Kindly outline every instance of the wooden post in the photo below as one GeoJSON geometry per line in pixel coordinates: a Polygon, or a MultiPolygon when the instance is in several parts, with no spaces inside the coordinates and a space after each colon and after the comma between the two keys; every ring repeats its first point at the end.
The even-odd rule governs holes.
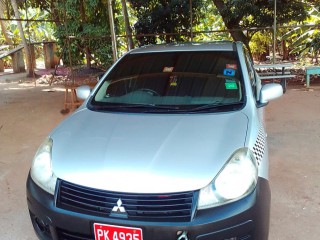
{"type": "Polygon", "coordinates": [[[25,66],[23,54],[23,51],[21,50],[16,52],[11,55],[12,59],[13,72],[16,73],[24,72],[26,71],[25,66]]]}
{"type": "Polygon", "coordinates": [[[31,62],[30,66],[31,66],[33,70],[35,69],[36,65],[35,51],[34,44],[28,44],[30,56],[31,62]]]}
{"type": "Polygon", "coordinates": [[[58,58],[55,53],[56,51],[56,44],[54,43],[44,43],[43,47],[44,55],[45,67],[46,69],[50,69],[55,68],[55,65],[58,64],[59,59],[58,58]]]}
{"type": "Polygon", "coordinates": [[[4,63],[3,59],[0,59],[0,72],[4,72],[4,63]]]}

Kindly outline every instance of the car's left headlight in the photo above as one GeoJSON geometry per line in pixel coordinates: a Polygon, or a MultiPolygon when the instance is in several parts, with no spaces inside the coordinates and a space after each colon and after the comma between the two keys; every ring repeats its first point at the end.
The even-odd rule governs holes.
{"type": "Polygon", "coordinates": [[[251,193],[256,186],[258,177],[258,169],[255,157],[249,148],[241,148],[234,153],[226,164],[211,183],[204,188],[200,190],[198,202],[198,209],[204,209],[225,204],[234,201],[243,197],[251,193]]]}
{"type": "Polygon", "coordinates": [[[33,160],[30,172],[31,172],[31,177],[35,183],[43,189],[51,194],[54,194],[57,179],[52,170],[51,161],[52,150],[53,142],[51,138],[47,138],[42,144],[35,155],[33,160]]]}

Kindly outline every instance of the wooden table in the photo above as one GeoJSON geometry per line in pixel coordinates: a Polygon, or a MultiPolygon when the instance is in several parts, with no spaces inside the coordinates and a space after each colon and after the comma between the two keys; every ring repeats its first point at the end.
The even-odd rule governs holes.
{"type": "Polygon", "coordinates": [[[286,92],[286,88],[287,84],[286,82],[287,78],[292,78],[296,76],[292,74],[291,75],[290,71],[286,71],[286,69],[290,68],[294,65],[290,63],[282,63],[280,64],[266,64],[254,65],[255,69],[272,69],[272,71],[268,72],[258,73],[261,80],[269,80],[280,79],[280,84],[282,85],[284,94],[286,92]]]}
{"type": "Polygon", "coordinates": [[[77,98],[76,92],[76,88],[80,86],[79,85],[73,84],[67,84],[69,85],[65,85],[65,94],[64,109],[68,109],[69,108],[73,110],[79,107],[82,103],[77,98]]]}
{"type": "Polygon", "coordinates": [[[306,87],[309,88],[310,86],[310,75],[319,74],[320,74],[320,66],[311,66],[313,67],[308,67],[304,68],[306,69],[306,87]]]}

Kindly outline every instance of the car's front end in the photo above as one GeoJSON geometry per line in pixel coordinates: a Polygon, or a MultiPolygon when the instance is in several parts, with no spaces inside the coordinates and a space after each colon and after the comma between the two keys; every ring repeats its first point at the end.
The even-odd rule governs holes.
{"type": "MultiPolygon", "coordinates": [[[[270,198],[270,191],[268,181],[259,177],[255,190],[245,197],[229,204],[202,210],[197,210],[197,200],[199,192],[193,191],[171,194],[133,194],[104,191],[80,186],[59,180],[57,184],[57,192],[54,196],[46,192],[29,179],[28,184],[28,203],[31,217],[34,228],[40,239],[70,239],[74,240],[95,239],[95,223],[97,239],[112,239],[114,233],[106,233],[103,225],[109,225],[127,228],[142,229],[141,239],[151,239],[155,240],[168,239],[187,239],[210,240],[214,239],[229,240],[267,239],[268,233],[269,218],[270,198]],[[113,208],[118,206],[118,199],[122,199],[122,205],[126,212],[130,212],[134,216],[129,216],[115,213],[113,218],[110,213],[113,208]],[[77,192],[76,196],[71,196],[70,192],[77,192]],[[100,227],[103,232],[98,232],[100,227]],[[124,204],[128,201],[130,205],[124,204]]],[[[118,239],[134,239],[134,232],[118,230],[118,239]],[[131,238],[120,238],[122,233],[131,234],[131,238]]]]}
{"type": "Polygon", "coordinates": [[[268,156],[264,129],[254,100],[243,57],[239,52],[242,45],[229,42],[212,44],[175,46],[133,51],[123,58],[103,78],[82,107],[54,130],[43,143],[35,156],[27,182],[27,198],[31,219],[39,239],[53,239],[138,240],[261,240],[268,239],[270,200],[270,190],[268,180],[268,156]]]}

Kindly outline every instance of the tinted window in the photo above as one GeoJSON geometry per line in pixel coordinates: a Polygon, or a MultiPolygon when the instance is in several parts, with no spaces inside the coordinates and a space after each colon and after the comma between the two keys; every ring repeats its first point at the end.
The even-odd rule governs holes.
{"type": "Polygon", "coordinates": [[[196,105],[209,104],[215,104],[219,105],[228,104],[236,104],[243,101],[244,92],[241,70],[236,52],[208,52],[176,52],[133,54],[127,55],[118,63],[103,81],[104,81],[91,102],[92,106],[103,106],[108,107],[123,104],[145,104],[159,106],[174,106],[185,109],[192,108],[196,105]]]}

